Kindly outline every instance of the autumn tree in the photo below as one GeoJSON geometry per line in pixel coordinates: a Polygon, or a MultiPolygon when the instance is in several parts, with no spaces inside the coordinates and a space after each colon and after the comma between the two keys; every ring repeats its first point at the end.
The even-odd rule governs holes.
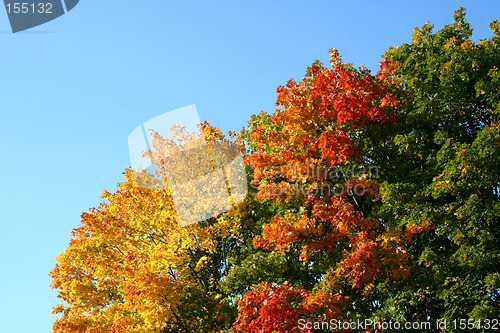
{"type": "MultiPolygon", "coordinates": [[[[178,212],[179,208],[174,205],[170,188],[165,185],[167,175],[164,168],[168,156],[176,156],[189,149],[194,142],[188,133],[178,128],[175,133],[180,138],[178,143],[154,134],[153,150],[146,152],[158,166],[159,177],[126,169],[124,182],[119,185],[115,194],[104,190],[103,197],[104,201],[99,207],[82,214],[82,225],[72,231],[73,237],[67,250],[58,257],[58,263],[49,275],[53,278],[52,287],[59,290],[59,297],[63,302],[54,309],[54,313],[60,313],[61,317],[54,323],[53,332],[212,332],[231,327],[235,313],[232,299],[220,288],[219,283],[226,273],[228,252],[237,244],[236,234],[245,208],[244,202],[225,214],[219,214],[203,221],[185,226],[180,224],[178,212]]],[[[204,123],[202,133],[208,142],[213,144],[226,142],[219,130],[204,123]]]]}
{"type": "MultiPolygon", "coordinates": [[[[363,320],[406,322],[464,319],[483,320],[500,317],[500,249],[499,245],[500,187],[500,129],[497,121],[500,110],[500,20],[490,24],[494,36],[476,43],[471,40],[472,30],[465,18],[464,8],[455,12],[454,22],[435,32],[429,23],[415,30],[412,42],[387,51],[377,74],[344,62],[336,49],[329,50],[331,68],[315,61],[300,82],[292,80],[278,88],[277,110],[252,116],[247,127],[228,141],[219,130],[205,123],[200,129],[211,150],[198,150],[191,136],[177,127],[178,143],[154,133],[154,149],[146,153],[158,167],[156,177],[128,169],[116,193],[103,192],[103,204],[82,215],[82,225],[75,229],[69,246],[50,275],[62,301],[53,311],[62,315],[54,324],[54,332],[329,332],[324,328],[301,328],[298,321],[363,320]],[[227,213],[208,203],[201,207],[186,199],[184,214],[175,203],[174,186],[187,190],[194,186],[201,192],[210,188],[192,182],[199,172],[208,172],[226,157],[214,147],[231,147],[230,141],[244,149],[249,195],[227,213]],[[179,185],[167,182],[175,170],[184,170],[185,165],[171,157],[187,154],[211,156],[212,163],[198,163],[179,185]]],[[[236,200],[215,199],[227,205],[236,200]]],[[[449,326],[447,331],[461,331],[449,326]]]]}
{"type": "MultiPolygon", "coordinates": [[[[387,225],[370,216],[374,203],[379,199],[376,164],[364,155],[360,145],[365,133],[377,128],[382,128],[395,119],[393,109],[400,104],[388,88],[392,83],[393,64],[385,60],[376,78],[365,69],[355,69],[352,65],[343,63],[337,51],[332,49],[330,53],[333,69],[328,69],[319,63],[312,64],[302,82],[289,81],[286,86],[278,88],[277,110],[271,115],[263,112],[252,118],[242,135],[251,150],[245,161],[253,167],[253,185],[259,189],[255,199],[263,205],[279,206],[287,209],[274,209],[275,213],[268,216],[262,228],[262,234],[253,238],[253,248],[269,251],[268,257],[281,258],[285,271],[288,264],[298,267],[300,280],[284,281],[279,285],[259,284],[240,301],[239,314],[234,329],[246,332],[291,332],[297,330],[298,318],[312,320],[353,319],[361,315],[368,316],[380,306],[374,285],[378,280],[397,279],[407,274],[406,235],[393,226],[387,225]],[[268,302],[275,294],[279,302],[268,302]],[[299,273],[305,268],[308,274],[299,273]]],[[[236,270],[251,271],[244,259],[236,270]]]]}
{"type": "MultiPolygon", "coordinates": [[[[317,280],[313,288],[297,289],[294,301],[289,300],[291,288],[285,280],[280,287],[259,283],[240,302],[238,319],[234,328],[240,331],[263,332],[296,330],[297,317],[311,320],[369,318],[382,321],[416,322],[462,319],[491,320],[499,317],[499,172],[500,161],[496,153],[500,147],[498,122],[499,102],[499,21],[491,23],[494,37],[475,43],[471,40],[472,29],[465,19],[465,9],[458,9],[454,23],[433,34],[431,24],[415,30],[413,42],[387,51],[377,76],[373,77],[363,67],[356,71],[351,64],[343,64],[336,50],[331,51],[332,70],[316,63],[309,68],[306,77],[299,83],[292,81],[278,89],[277,111],[270,115],[264,112],[253,117],[243,135],[251,151],[246,161],[254,168],[254,185],[258,187],[257,201],[289,208],[285,212],[277,210],[263,226],[262,234],[253,238],[253,246],[304,263],[317,280]],[[269,303],[266,299],[281,293],[281,303],[269,303]],[[306,309],[310,297],[315,297],[315,311],[306,309]],[[339,300],[329,306],[320,293],[339,300]]],[[[296,288],[304,288],[303,280],[294,282],[296,288]]]]}

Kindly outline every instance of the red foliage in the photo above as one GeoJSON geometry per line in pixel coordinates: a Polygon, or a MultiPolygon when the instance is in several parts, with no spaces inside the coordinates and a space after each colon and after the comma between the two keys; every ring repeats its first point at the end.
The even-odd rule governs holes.
{"type": "Polygon", "coordinates": [[[384,274],[397,278],[405,273],[405,252],[400,250],[405,237],[392,231],[383,229],[376,220],[365,217],[354,205],[353,195],[364,196],[371,195],[372,200],[378,200],[377,182],[365,176],[328,176],[336,167],[350,165],[362,155],[355,143],[359,134],[370,125],[384,126],[385,122],[393,121],[392,107],[398,105],[398,101],[389,91],[387,83],[392,81],[393,65],[388,61],[383,62],[377,77],[373,77],[366,71],[359,71],[342,62],[336,50],[330,51],[333,70],[315,63],[300,84],[292,80],[278,89],[277,111],[271,116],[263,112],[253,117],[248,134],[253,150],[244,161],[254,168],[254,185],[258,185],[258,200],[273,200],[277,203],[294,199],[303,203],[300,212],[277,216],[263,226],[263,234],[254,238],[254,246],[273,251],[288,251],[292,245],[300,249],[300,259],[307,262],[317,253],[326,253],[335,250],[340,254],[330,268],[328,275],[330,289],[316,291],[314,295],[298,287],[261,283],[245,295],[239,306],[239,316],[235,328],[247,332],[295,332],[298,318],[312,315],[333,318],[339,313],[342,299],[341,295],[331,288],[335,280],[349,280],[353,289],[361,289],[371,284],[379,276],[384,274]],[[337,193],[331,192],[332,186],[340,186],[343,190],[337,193]],[[323,193],[324,186],[331,191],[323,193]]]}

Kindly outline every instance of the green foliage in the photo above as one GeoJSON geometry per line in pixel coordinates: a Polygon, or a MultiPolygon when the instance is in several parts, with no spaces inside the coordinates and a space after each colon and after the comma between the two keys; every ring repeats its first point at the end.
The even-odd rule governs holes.
{"type": "Polygon", "coordinates": [[[398,123],[392,128],[393,134],[382,139],[385,149],[375,149],[372,157],[383,165],[388,158],[397,168],[388,168],[382,173],[381,202],[378,215],[389,223],[405,226],[420,225],[428,220],[435,229],[414,239],[409,248],[413,257],[411,277],[393,285],[384,302],[397,310],[391,316],[402,316],[407,320],[482,318],[498,318],[500,314],[500,290],[496,281],[500,270],[500,190],[500,127],[498,123],[500,110],[500,73],[499,22],[495,21],[490,25],[495,35],[491,38],[481,40],[477,45],[471,40],[472,30],[465,18],[465,10],[461,7],[455,14],[453,23],[434,33],[430,23],[415,31],[412,43],[390,49],[385,55],[398,64],[395,79],[406,105],[397,112],[398,123]]]}

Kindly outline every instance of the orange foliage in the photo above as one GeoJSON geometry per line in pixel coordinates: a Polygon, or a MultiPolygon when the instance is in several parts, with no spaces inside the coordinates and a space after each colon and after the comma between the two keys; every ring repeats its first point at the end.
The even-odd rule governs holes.
{"type": "MultiPolygon", "coordinates": [[[[252,332],[282,332],[285,325],[306,314],[313,304],[319,308],[332,308],[323,315],[332,319],[342,301],[341,290],[334,290],[335,280],[347,279],[356,290],[371,285],[378,276],[383,275],[398,278],[406,274],[407,257],[402,235],[381,226],[377,220],[365,217],[356,200],[378,200],[378,183],[368,175],[346,175],[338,172],[339,168],[345,168],[356,164],[362,154],[356,144],[356,137],[367,126],[373,124],[380,126],[395,119],[390,109],[398,104],[397,99],[388,92],[387,85],[391,83],[393,66],[387,61],[381,64],[381,70],[375,79],[368,72],[358,71],[347,64],[343,64],[337,51],[332,49],[330,53],[333,69],[328,69],[315,62],[302,82],[290,81],[284,86],[278,88],[277,111],[272,115],[262,112],[249,122],[249,128],[245,133],[253,148],[244,161],[254,168],[253,184],[258,186],[258,200],[272,200],[278,203],[297,200],[303,204],[298,212],[276,216],[263,227],[262,235],[254,238],[253,243],[255,247],[273,251],[287,251],[294,247],[299,248],[301,261],[308,262],[317,254],[335,251],[341,254],[333,264],[324,282],[331,287],[323,287],[313,295],[298,287],[261,284],[252,291],[246,294],[239,307],[240,314],[238,328],[252,332]],[[304,301],[291,308],[288,302],[291,295],[299,297],[304,301]],[[280,297],[281,303],[270,302],[271,291],[280,297]],[[270,320],[271,308],[276,312],[270,320]]],[[[293,327],[286,332],[293,332],[293,327]]]]}

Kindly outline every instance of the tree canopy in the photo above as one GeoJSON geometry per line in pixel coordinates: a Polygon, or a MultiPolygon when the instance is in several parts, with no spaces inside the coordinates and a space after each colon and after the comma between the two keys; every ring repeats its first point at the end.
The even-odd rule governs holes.
{"type": "MultiPolygon", "coordinates": [[[[345,322],[368,319],[381,323],[431,322],[433,326],[426,331],[464,331],[458,323],[465,318],[483,326],[467,326],[468,331],[484,331],[485,321],[498,320],[500,313],[500,130],[500,20],[490,23],[494,35],[475,44],[463,7],[456,10],[453,23],[434,33],[431,23],[415,29],[412,42],[387,50],[377,74],[344,62],[336,49],[330,49],[331,69],[316,60],[299,83],[293,80],[278,88],[277,108],[273,113],[262,112],[251,117],[247,127],[227,138],[215,127],[203,122],[199,130],[209,144],[234,143],[244,151],[249,193],[245,200],[226,212],[192,224],[182,226],[168,186],[154,186],[156,179],[141,179],[154,185],[142,186],[134,170],[125,170],[125,179],[114,193],[104,191],[102,205],[82,214],[82,224],[73,231],[70,245],[50,274],[62,302],[53,311],[62,315],[53,325],[54,332],[304,332],[354,331],[375,332],[376,328],[350,329],[306,325],[302,323],[345,322]],[[446,329],[435,324],[447,320],[446,329]]],[[[170,141],[157,135],[150,154],[165,179],[165,156],[170,141]]],[[[190,144],[181,142],[176,151],[187,149],[190,144]]],[[[187,134],[177,129],[177,135],[184,139],[187,134]]]]}

